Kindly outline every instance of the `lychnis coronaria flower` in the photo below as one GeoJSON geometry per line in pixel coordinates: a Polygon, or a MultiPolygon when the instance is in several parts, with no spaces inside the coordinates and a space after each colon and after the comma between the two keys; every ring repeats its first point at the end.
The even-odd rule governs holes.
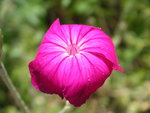
{"type": "Polygon", "coordinates": [[[109,36],[104,33],[101,28],[97,28],[92,26],[84,25],[73,24],[69,25],[61,25],[58,18],[50,27],[46,33],[38,50],[38,52],[34,60],[29,64],[29,68],[31,76],[32,85],[38,90],[48,94],[58,94],[60,97],[65,98],[72,104],[75,106],[79,106],[83,104],[89,97],[93,93],[100,87],[102,86],[104,82],[110,75],[113,69],[116,70],[122,71],[122,68],[119,66],[113,43],[109,36]]]}

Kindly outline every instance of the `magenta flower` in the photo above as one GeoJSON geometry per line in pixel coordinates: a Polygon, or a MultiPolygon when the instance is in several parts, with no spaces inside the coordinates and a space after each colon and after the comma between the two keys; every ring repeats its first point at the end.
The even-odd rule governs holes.
{"type": "Polygon", "coordinates": [[[101,29],[92,26],[84,25],[75,25],[77,24],[69,25],[60,25],[58,18],[51,26],[46,33],[42,42],[38,50],[36,57],[29,65],[30,72],[31,76],[32,85],[38,90],[48,94],[58,94],[60,97],[65,98],[72,104],[75,106],[79,106],[84,103],[89,97],[93,93],[100,87],[102,86],[104,82],[110,75],[113,69],[116,70],[123,71],[121,67],[119,66],[118,62],[113,43],[109,36],[104,33],[101,29]]]}

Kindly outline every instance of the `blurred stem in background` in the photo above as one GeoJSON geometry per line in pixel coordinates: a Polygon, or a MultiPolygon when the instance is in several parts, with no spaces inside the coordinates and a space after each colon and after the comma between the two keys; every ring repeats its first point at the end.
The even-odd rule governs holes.
{"type": "Polygon", "coordinates": [[[9,76],[5,67],[2,61],[1,62],[2,50],[2,43],[3,37],[1,29],[0,30],[0,77],[3,81],[10,91],[15,101],[21,110],[25,113],[31,113],[28,108],[25,104],[21,97],[19,93],[16,89],[11,80],[9,77],[9,76]]]}

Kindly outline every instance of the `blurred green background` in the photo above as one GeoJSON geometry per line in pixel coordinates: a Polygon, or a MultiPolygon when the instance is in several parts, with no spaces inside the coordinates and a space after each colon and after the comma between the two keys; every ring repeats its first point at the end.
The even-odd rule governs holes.
{"type": "MultiPolygon", "coordinates": [[[[57,113],[62,109],[65,103],[65,100],[61,100],[57,95],[47,95],[37,91],[31,86],[28,64],[35,56],[36,52],[44,34],[54,20],[59,17],[62,24],[85,24],[100,27],[112,38],[116,48],[120,63],[126,72],[123,73],[114,71],[109,79],[105,83],[102,88],[98,89],[85,104],[78,108],[72,108],[70,113],[150,113],[150,0],[0,0],[0,27],[2,30],[4,36],[3,53],[3,60],[11,79],[25,102],[33,113],[57,113]]],[[[14,101],[11,94],[1,79],[0,82],[0,113],[22,113],[14,101]]]]}

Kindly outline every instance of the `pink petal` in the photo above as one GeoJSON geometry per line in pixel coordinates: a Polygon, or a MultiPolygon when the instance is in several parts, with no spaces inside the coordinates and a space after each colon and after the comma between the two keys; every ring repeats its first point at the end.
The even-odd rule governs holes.
{"type": "Polygon", "coordinates": [[[97,28],[93,28],[91,31],[86,34],[86,36],[80,40],[79,44],[81,51],[83,51],[91,53],[96,55],[99,54],[106,56],[104,57],[111,61],[114,65],[113,64],[113,69],[118,70],[122,72],[123,70],[118,64],[118,60],[116,54],[114,46],[112,41],[110,37],[109,39],[109,35],[108,37],[101,29],[97,28]]]}
{"type": "Polygon", "coordinates": [[[67,69],[65,71],[69,73],[66,73],[65,72],[66,82],[67,80],[67,85],[64,90],[64,97],[71,103],[76,106],[79,106],[85,102],[89,97],[92,93],[96,91],[96,89],[103,85],[104,82],[110,74],[112,70],[112,63],[103,58],[101,59],[91,54],[87,53],[83,53],[80,55],[76,55],[76,56],[71,58],[66,65],[67,69]],[[69,69],[69,72],[68,71],[69,69]]]}
{"type": "Polygon", "coordinates": [[[56,53],[58,54],[49,55],[51,56],[47,55],[46,55],[38,57],[38,59],[36,59],[29,64],[30,71],[31,75],[32,84],[36,89],[41,91],[45,93],[51,94],[56,93],[54,94],[58,94],[62,97],[63,97],[62,92],[62,90],[59,85],[57,81],[58,81],[56,77],[57,70],[59,67],[59,65],[68,57],[64,54],[62,54],[56,53]]]}

